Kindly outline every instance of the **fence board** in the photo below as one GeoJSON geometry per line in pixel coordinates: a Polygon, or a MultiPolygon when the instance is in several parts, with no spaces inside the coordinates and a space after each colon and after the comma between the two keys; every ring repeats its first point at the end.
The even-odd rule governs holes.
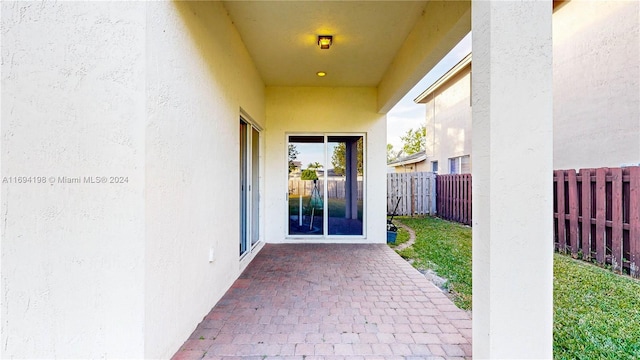
{"type": "Polygon", "coordinates": [[[472,200],[473,196],[472,191],[472,176],[470,173],[467,177],[468,196],[467,197],[466,201],[467,215],[468,223],[471,224],[472,222],[472,200]]]}
{"type": "Polygon", "coordinates": [[[596,261],[603,264],[605,263],[605,241],[606,201],[605,189],[606,185],[605,183],[606,179],[606,168],[598,168],[596,171],[596,234],[595,238],[596,246],[596,261]]]}
{"type": "Polygon", "coordinates": [[[591,207],[592,202],[591,195],[591,173],[589,169],[580,170],[581,176],[582,215],[581,228],[582,232],[581,239],[581,247],[584,259],[590,262],[591,256],[591,216],[592,212],[591,207]]]}
{"type": "Polygon", "coordinates": [[[630,263],[630,272],[632,276],[640,277],[640,167],[633,167],[629,169],[630,196],[629,194],[629,241],[630,263]]]}
{"type": "Polygon", "coordinates": [[[395,214],[407,216],[435,214],[435,207],[433,206],[436,202],[435,178],[435,174],[428,172],[413,172],[411,173],[391,173],[387,174],[387,213],[392,214],[399,199],[398,207],[395,214]]]}
{"type": "Polygon", "coordinates": [[[436,175],[436,201],[437,207],[436,211],[439,217],[449,220],[471,225],[472,221],[471,211],[472,207],[471,190],[471,183],[472,179],[470,174],[453,174],[449,175],[436,175]]]}
{"type": "Polygon", "coordinates": [[[572,169],[567,172],[568,189],[569,203],[569,235],[571,254],[576,257],[579,249],[578,242],[578,219],[579,205],[577,181],[576,171],[572,169]]]}
{"type": "Polygon", "coordinates": [[[617,168],[611,169],[612,179],[612,185],[611,204],[612,208],[611,217],[612,226],[611,235],[611,256],[612,268],[617,271],[621,271],[623,264],[623,229],[622,206],[622,169],[617,168]]]}
{"type": "Polygon", "coordinates": [[[566,241],[565,218],[565,206],[564,183],[565,185],[564,176],[564,171],[560,170],[555,170],[555,175],[557,180],[556,185],[556,194],[557,220],[557,232],[558,250],[561,252],[565,252],[567,243],[566,241]]]}
{"type": "Polygon", "coordinates": [[[589,261],[594,257],[599,264],[610,265],[614,271],[628,273],[633,276],[640,277],[640,167],[581,169],[577,174],[572,170],[559,170],[554,172],[555,190],[554,207],[554,218],[556,222],[554,237],[558,251],[570,250],[573,256],[589,261]],[[564,230],[562,223],[566,224],[564,230]]]}

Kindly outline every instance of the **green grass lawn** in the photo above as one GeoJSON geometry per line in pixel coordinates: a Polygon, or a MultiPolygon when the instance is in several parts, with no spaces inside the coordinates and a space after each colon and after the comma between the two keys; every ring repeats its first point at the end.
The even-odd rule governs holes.
{"type": "Polygon", "coordinates": [[[617,275],[608,270],[561,255],[556,254],[554,258],[554,359],[640,359],[640,282],[624,276],[617,275]]]}
{"type": "MultiPolygon", "coordinates": [[[[561,255],[554,256],[554,359],[640,359],[640,281],[615,274],[605,269],[561,255]]],[[[448,287],[452,292],[456,305],[463,309],[471,309],[471,228],[466,226],[434,218],[410,218],[402,217],[401,221],[416,231],[416,242],[414,246],[399,252],[403,257],[413,259],[415,267],[423,269],[430,268],[440,276],[449,279],[448,287]]]]}
{"type": "Polygon", "coordinates": [[[446,286],[453,296],[454,303],[459,307],[466,310],[471,310],[471,228],[458,224],[431,217],[417,218],[403,217],[399,220],[416,231],[416,240],[415,245],[399,252],[402,257],[414,259],[413,265],[419,269],[432,269],[441,277],[448,279],[446,286]]]}

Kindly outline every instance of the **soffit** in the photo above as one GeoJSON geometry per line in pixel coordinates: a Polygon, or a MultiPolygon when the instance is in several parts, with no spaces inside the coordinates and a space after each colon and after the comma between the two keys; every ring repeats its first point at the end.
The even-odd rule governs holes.
{"type": "Polygon", "coordinates": [[[266,86],[377,86],[405,40],[424,10],[427,1],[223,1],[224,5],[264,81],[266,86]],[[321,50],[317,44],[317,35],[334,35],[333,44],[329,50],[321,50]],[[328,75],[322,79],[315,75],[317,71],[325,71],[328,75]]]}

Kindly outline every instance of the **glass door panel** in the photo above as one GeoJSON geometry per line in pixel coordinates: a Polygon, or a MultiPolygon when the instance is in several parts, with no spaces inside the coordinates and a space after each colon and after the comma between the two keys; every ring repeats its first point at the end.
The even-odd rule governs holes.
{"type": "Polygon", "coordinates": [[[249,251],[260,239],[260,189],[259,185],[260,167],[260,134],[258,129],[241,118],[240,121],[239,177],[240,181],[240,207],[240,229],[239,250],[241,256],[249,251]]]}
{"type": "Polygon", "coordinates": [[[247,237],[248,233],[247,222],[248,192],[248,172],[247,168],[248,158],[248,143],[247,134],[248,124],[240,119],[240,131],[239,168],[239,175],[240,184],[239,182],[240,194],[239,204],[240,211],[239,215],[240,223],[240,229],[239,250],[241,256],[247,251],[247,237]]]}
{"type": "Polygon", "coordinates": [[[325,199],[324,195],[325,159],[325,149],[324,136],[290,136],[288,143],[288,235],[324,235],[324,209],[325,199]]]}
{"type": "Polygon", "coordinates": [[[260,188],[259,183],[260,169],[259,164],[260,136],[259,131],[253,127],[251,129],[251,139],[252,143],[251,150],[251,182],[250,186],[251,198],[251,246],[255,245],[260,240],[260,228],[259,223],[260,215],[259,211],[260,207],[260,188]]]}
{"type": "Polygon", "coordinates": [[[327,172],[327,194],[328,228],[328,235],[363,235],[363,136],[329,136],[327,145],[330,156],[331,168],[327,172]]]}

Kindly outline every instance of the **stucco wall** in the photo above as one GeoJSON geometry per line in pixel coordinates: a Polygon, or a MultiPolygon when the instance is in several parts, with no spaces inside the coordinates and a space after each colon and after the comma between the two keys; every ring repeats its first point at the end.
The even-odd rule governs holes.
{"type": "Polygon", "coordinates": [[[424,160],[419,162],[410,164],[393,167],[395,173],[420,172],[430,172],[431,170],[430,163],[424,160]]]}
{"type": "Polygon", "coordinates": [[[46,184],[2,184],[2,334],[0,356],[6,358],[169,358],[238,276],[253,254],[239,261],[238,182],[239,120],[241,107],[258,125],[265,125],[264,85],[221,3],[184,3],[180,2],[2,3],[2,176],[45,176],[46,184]],[[57,177],[126,176],[124,184],[61,184],[57,177]]]}
{"type": "Polygon", "coordinates": [[[150,358],[164,358],[172,355],[240,273],[239,248],[239,119],[241,106],[258,124],[264,124],[264,86],[240,38],[220,2],[156,2],[147,4],[147,95],[146,202],[145,357],[150,358]],[[213,248],[214,261],[209,263],[209,252],[213,248]]]}
{"type": "Polygon", "coordinates": [[[426,108],[426,125],[427,133],[426,146],[427,160],[429,164],[433,161],[438,161],[439,174],[450,174],[448,159],[455,157],[471,154],[472,123],[471,118],[470,90],[471,64],[467,66],[427,97],[426,108]]]}
{"type": "Polygon", "coordinates": [[[616,167],[625,164],[636,164],[640,163],[640,3],[636,1],[592,1],[572,0],[556,10],[553,16],[554,104],[554,168],[616,167]]]}
{"type": "Polygon", "coordinates": [[[145,7],[144,3],[84,2],[62,3],[2,2],[2,166],[2,176],[45,177],[46,183],[2,184],[2,296],[2,309],[0,358],[143,358],[144,322],[144,271],[145,99],[145,7]],[[125,176],[129,182],[117,184],[61,183],[58,177],[80,177],[125,176]]]}
{"type": "MultiPolygon", "coordinates": [[[[284,242],[287,231],[286,203],[287,183],[287,133],[359,132],[366,133],[365,159],[366,183],[366,240],[337,240],[337,242],[386,242],[385,220],[386,214],[386,116],[376,112],[377,93],[375,88],[266,87],[266,115],[267,119],[265,172],[267,193],[266,192],[265,229],[268,242],[284,242]]],[[[296,239],[296,241],[314,241],[296,239]]]]}

